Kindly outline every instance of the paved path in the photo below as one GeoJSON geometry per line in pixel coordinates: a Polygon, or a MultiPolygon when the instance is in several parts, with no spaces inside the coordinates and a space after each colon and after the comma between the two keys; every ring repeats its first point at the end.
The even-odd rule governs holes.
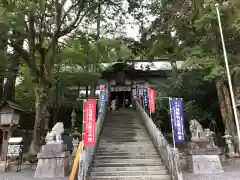
{"type": "Polygon", "coordinates": [[[236,160],[236,161],[230,164],[226,164],[222,167],[224,167],[224,173],[207,174],[203,174],[195,175],[188,173],[184,173],[184,180],[240,180],[240,160],[236,160]]]}
{"type": "MultiPolygon", "coordinates": [[[[228,164],[223,165],[225,173],[207,174],[201,174],[195,175],[188,173],[184,173],[184,180],[240,180],[240,158],[238,161],[237,159],[234,163],[228,164]]],[[[34,170],[27,170],[27,169],[20,172],[8,172],[6,173],[2,171],[0,171],[0,180],[39,180],[39,179],[33,178],[34,170]]],[[[40,179],[42,180],[67,180],[70,178],[59,178],[55,179],[51,178],[52,179],[40,179]]],[[[1,162],[0,165],[1,167],[1,162]]]]}
{"type": "MultiPolygon", "coordinates": [[[[8,172],[4,172],[4,167],[5,163],[1,161],[0,162],[0,180],[40,180],[36,178],[33,178],[34,172],[35,170],[28,168],[24,169],[23,168],[21,172],[14,172],[16,171],[8,172]]],[[[69,178],[53,178],[49,179],[45,178],[47,179],[40,179],[43,180],[69,180],[69,178]]]]}
{"type": "MultiPolygon", "coordinates": [[[[20,172],[14,172],[2,173],[1,171],[0,176],[0,180],[39,180],[39,179],[33,178],[34,171],[33,173],[33,171],[31,172],[27,171],[24,171],[20,172]]],[[[40,179],[42,180],[67,180],[70,178],[52,178],[50,179],[40,179]]]]}

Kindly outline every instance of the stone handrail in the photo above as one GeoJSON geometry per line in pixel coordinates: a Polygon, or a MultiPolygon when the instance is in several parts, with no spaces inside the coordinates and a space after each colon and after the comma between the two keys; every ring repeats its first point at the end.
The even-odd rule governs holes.
{"type": "Polygon", "coordinates": [[[156,126],[152,120],[141,106],[137,101],[135,101],[136,109],[145,125],[146,128],[154,144],[158,151],[161,155],[162,160],[164,161],[165,165],[169,171],[169,172],[172,176],[172,179],[175,180],[183,180],[183,177],[181,169],[180,162],[179,152],[177,148],[173,148],[167,141],[162,133],[156,126]]]}
{"type": "Polygon", "coordinates": [[[90,165],[91,166],[94,154],[99,141],[100,135],[102,128],[102,126],[104,122],[107,110],[107,106],[108,102],[107,104],[106,102],[103,114],[100,115],[97,120],[97,124],[96,127],[97,125],[96,136],[97,142],[96,146],[88,146],[84,147],[84,150],[82,154],[84,154],[84,158],[80,158],[83,159],[84,159],[84,177],[78,178],[78,180],[83,179],[87,176],[89,169],[90,165]]]}

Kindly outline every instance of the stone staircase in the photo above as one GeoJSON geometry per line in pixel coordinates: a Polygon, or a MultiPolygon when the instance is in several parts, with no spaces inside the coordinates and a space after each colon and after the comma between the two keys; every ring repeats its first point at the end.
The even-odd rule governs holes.
{"type": "Polygon", "coordinates": [[[151,141],[145,128],[141,121],[137,117],[134,111],[125,109],[120,109],[120,110],[108,112],[107,117],[105,121],[103,126],[103,130],[100,137],[99,145],[96,150],[95,154],[88,178],[88,180],[104,180],[102,179],[123,180],[170,180],[171,178],[155,148],[151,141]]]}

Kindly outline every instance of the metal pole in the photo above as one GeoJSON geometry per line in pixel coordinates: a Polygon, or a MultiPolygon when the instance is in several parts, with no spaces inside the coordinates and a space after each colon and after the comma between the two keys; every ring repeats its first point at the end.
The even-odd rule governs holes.
{"type": "Polygon", "coordinates": [[[217,3],[215,4],[217,13],[219,28],[221,37],[223,52],[225,63],[227,74],[229,87],[231,98],[233,109],[236,126],[238,139],[238,150],[240,153],[240,131],[238,118],[237,111],[237,109],[234,94],[232,84],[231,76],[229,68],[227,55],[226,50],[224,39],[222,27],[220,13],[219,8],[219,4],[217,3]]]}

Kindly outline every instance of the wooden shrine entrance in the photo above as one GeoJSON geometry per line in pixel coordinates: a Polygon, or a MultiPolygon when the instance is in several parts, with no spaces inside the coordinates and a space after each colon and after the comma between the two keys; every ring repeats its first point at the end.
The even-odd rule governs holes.
{"type": "Polygon", "coordinates": [[[131,103],[132,105],[132,90],[131,92],[132,88],[129,86],[115,86],[111,87],[111,100],[114,100],[115,99],[117,103],[117,106],[120,108],[125,108],[130,106],[131,103]]]}

